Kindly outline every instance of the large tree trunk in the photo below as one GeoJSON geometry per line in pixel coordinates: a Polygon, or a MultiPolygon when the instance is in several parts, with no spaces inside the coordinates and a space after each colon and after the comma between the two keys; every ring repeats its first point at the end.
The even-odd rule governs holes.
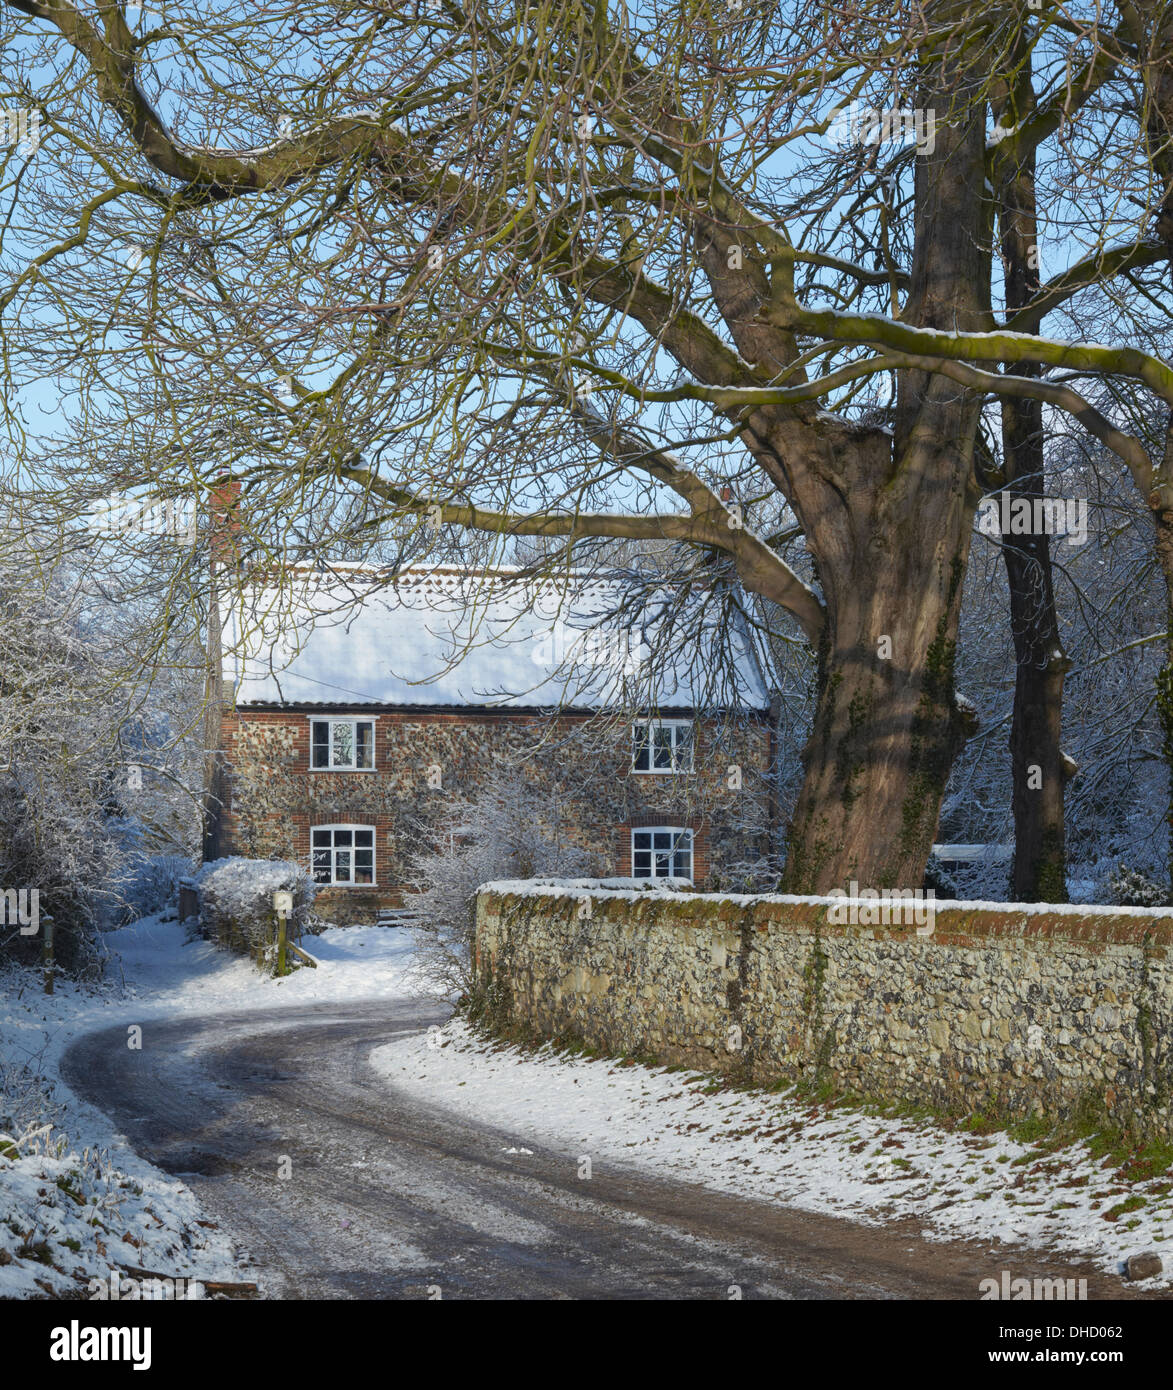
{"type": "MultiPolygon", "coordinates": [[[[970,723],[954,699],[954,665],[961,592],[978,492],[974,472],[974,446],[980,406],[972,394],[938,374],[916,370],[902,373],[892,432],[866,429],[840,441],[832,459],[813,469],[824,488],[796,479],[788,489],[816,562],[826,608],[813,732],[806,753],[806,774],[793,821],[783,885],[788,892],[824,892],[832,888],[920,889],[936,832],[945,785],[970,723]]],[[[953,37],[924,51],[916,106],[936,113],[937,136],[934,150],[917,155],[915,178],[915,235],[911,287],[902,318],[916,326],[978,332],[989,328],[993,202],[986,190],[985,109],[980,77],[953,37]]],[[[939,6],[942,21],[962,8],[947,0],[939,6]]]]}
{"type": "MultiPolygon", "coordinates": [[[[1010,739],[1015,850],[1010,890],[1017,901],[1067,901],[1064,799],[1066,775],[1060,741],[1064,679],[1071,665],[1062,650],[1053,592],[1050,540],[1046,534],[1002,534],[1002,552],[1008,580],[1011,625],[1016,661],[1016,680],[1010,739]]],[[[1034,146],[1005,170],[999,187],[1001,244],[1008,312],[1027,306],[1040,288],[1034,146]]],[[[1034,501],[1043,497],[1045,460],[1042,401],[1004,398],[1001,405],[1005,489],[1016,499],[1024,498],[1035,516],[1034,501]]],[[[1016,78],[998,112],[1002,127],[1015,128],[1030,116],[1035,104],[1026,39],[1019,48],[1016,78]]],[[[1020,376],[1040,376],[1039,364],[1025,363],[1014,368],[1020,376]]]]}
{"type": "MultiPolygon", "coordinates": [[[[1010,743],[1013,784],[1012,801],[1015,830],[1015,850],[1011,886],[1015,901],[1066,902],[1064,788],[1068,776],[1060,743],[1064,679],[1071,666],[1060,645],[1054,602],[1048,537],[1044,535],[1003,535],[1003,555],[1009,583],[1010,614],[1016,661],[1016,679],[1010,743]]],[[[1007,491],[1031,502],[1043,494],[1040,458],[1038,471],[1008,479],[1007,491]]],[[[1017,420],[1012,428],[1020,443],[1027,444],[1027,426],[1017,420]]]]}
{"type": "Polygon", "coordinates": [[[864,547],[853,570],[843,576],[851,590],[830,618],[819,662],[817,704],[803,782],[790,833],[783,891],[818,892],[834,887],[921,888],[949,771],[967,735],[967,718],[956,704],[953,679],[958,610],[969,534],[952,534],[927,554],[879,555],[864,547]]]}
{"type": "MultiPolygon", "coordinates": [[[[916,465],[891,474],[891,439],[883,435],[861,444],[845,471],[841,496],[852,505],[836,564],[825,571],[826,628],[819,656],[817,701],[812,733],[805,755],[805,777],[790,832],[784,891],[812,893],[847,887],[919,889],[935,834],[944,787],[970,722],[954,700],[954,661],[962,582],[970,542],[973,504],[963,446],[943,444],[929,451],[913,448],[916,465]]],[[[963,440],[975,407],[959,400],[956,388],[934,386],[929,391],[952,396],[953,438],[963,440]]]]}
{"type": "MultiPolygon", "coordinates": [[[[1154,167],[1161,184],[1161,207],[1155,228],[1168,253],[1167,268],[1168,283],[1173,286],[1173,14],[1166,7],[1146,2],[1138,8],[1144,24],[1136,32],[1142,52],[1148,51],[1155,58],[1142,67],[1146,91],[1147,128],[1154,167]]],[[[1148,501],[1154,516],[1156,554],[1165,583],[1166,609],[1166,661],[1156,677],[1157,706],[1163,737],[1163,753],[1168,771],[1167,825],[1169,830],[1168,861],[1173,902],[1173,412],[1166,419],[1162,453],[1148,501]]]]}
{"type": "MultiPolygon", "coordinates": [[[[1166,613],[1166,660],[1156,677],[1156,701],[1163,741],[1162,748],[1168,775],[1166,819],[1169,833],[1168,862],[1170,881],[1173,886],[1173,494],[1167,489],[1156,489],[1150,498],[1155,526],[1156,553],[1165,583],[1166,613]]],[[[1173,415],[1166,437],[1166,459],[1173,462],[1173,415]]]]}

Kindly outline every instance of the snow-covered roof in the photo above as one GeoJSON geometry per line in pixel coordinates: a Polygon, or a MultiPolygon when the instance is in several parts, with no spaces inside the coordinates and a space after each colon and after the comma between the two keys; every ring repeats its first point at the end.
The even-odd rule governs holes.
{"type": "Polygon", "coordinates": [[[468,570],[451,567],[412,567],[389,578],[388,571],[359,566],[335,566],[327,572],[298,571],[283,582],[261,581],[241,589],[223,614],[224,681],[234,683],[236,704],[440,706],[685,709],[737,706],[758,711],[768,708],[769,696],[752,638],[740,625],[734,633],[715,627],[722,605],[698,601],[673,621],[677,639],[664,657],[656,623],[664,604],[646,603],[644,627],[620,625],[612,616],[620,592],[614,583],[572,574],[536,580],[512,569],[468,570]],[[705,673],[729,667],[734,677],[714,682],[705,673]],[[716,654],[726,646],[732,659],[722,667],[716,654]]]}

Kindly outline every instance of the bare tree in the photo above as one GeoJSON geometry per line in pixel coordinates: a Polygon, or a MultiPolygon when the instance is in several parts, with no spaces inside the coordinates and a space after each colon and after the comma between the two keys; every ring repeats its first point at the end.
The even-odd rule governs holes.
{"type": "Polygon", "coordinates": [[[435,822],[418,828],[420,848],[410,865],[411,907],[417,921],[420,975],[429,987],[445,998],[459,997],[473,989],[477,889],[487,881],[548,875],[558,877],[582,877],[599,871],[596,857],[568,840],[557,794],[546,790],[536,796],[532,782],[515,768],[501,767],[470,802],[451,798],[435,822]]]}
{"type": "Polygon", "coordinates": [[[0,512],[0,827],[0,955],[34,960],[44,945],[43,921],[53,918],[58,959],[68,966],[92,959],[95,930],[155,908],[194,849],[199,805],[184,783],[198,782],[198,766],[190,766],[184,737],[199,706],[189,695],[186,728],[181,681],[165,681],[181,667],[164,668],[154,691],[143,679],[135,628],[142,615],[113,601],[75,550],[76,538],[41,530],[23,534],[10,512],[0,512]]]}
{"type": "MultiPolygon", "coordinates": [[[[676,541],[711,579],[717,554],[740,589],[783,612],[817,655],[816,705],[789,842],[786,887],[920,883],[950,768],[972,725],[953,688],[958,615],[977,501],[977,429],[989,402],[1038,402],[1067,415],[1124,462],[1153,507],[1173,583],[1173,445],[1156,454],[1080,389],[1101,382],[1173,408],[1173,370],[1163,356],[1147,274],[1167,275],[1171,195],[1169,26],[1160,7],[992,8],[954,0],[854,7],[584,3],[259,3],[237,18],[179,0],[132,28],[118,3],[8,0],[11,97],[42,109],[42,143],[34,158],[9,158],[1,302],[12,399],[27,395],[33,372],[65,372],[104,485],[207,486],[227,469],[242,480],[257,547],[278,559],[312,539],[478,535],[487,557],[518,535],[556,539],[543,564],[561,566],[600,537],[676,541]],[[810,557],[807,577],[759,525],[784,501],[810,557]],[[1020,273],[1035,220],[1046,229],[1059,268],[1038,283],[1020,273]],[[1069,306],[1113,329],[1108,343],[1084,335],[1069,306]],[[1121,306],[1119,288],[1135,284],[1140,310],[1121,306]],[[1063,240],[1074,196],[1081,234],[1063,240]],[[1007,262],[1001,271],[994,229],[1000,216],[1007,262]],[[1050,315],[1074,336],[1043,334],[1050,315]]],[[[1036,420],[1030,406],[1005,441],[1011,455],[1030,447],[1036,420]]],[[[1047,718],[1022,737],[1052,739],[1047,718]]],[[[12,410],[13,442],[29,448],[12,410]]]]}

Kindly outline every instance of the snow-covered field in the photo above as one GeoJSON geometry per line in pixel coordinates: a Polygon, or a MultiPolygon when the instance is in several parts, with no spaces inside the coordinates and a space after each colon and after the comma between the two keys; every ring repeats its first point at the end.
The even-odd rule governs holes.
{"type": "MultiPolygon", "coordinates": [[[[11,970],[0,973],[0,1132],[20,1140],[15,1147],[0,1138],[0,1298],[102,1296],[95,1281],[103,1281],[107,1297],[113,1268],[116,1296],[125,1299],[154,1293],[149,1283],[118,1279],[127,1266],[174,1275],[188,1282],[174,1291],[185,1297],[204,1297],[204,1280],[255,1280],[239,1271],[229,1235],[202,1221],[196,1198],[186,1186],[138,1157],[101,1113],[76,1098],[58,1079],[60,1057],[72,1039],[87,1031],[164,1016],[247,1009],[260,1011],[288,1005],[407,994],[411,941],[399,931],[375,928],[332,929],[304,944],[324,968],[305,968],[280,981],[264,977],[248,959],[227,955],[201,940],[187,944],[179,924],[151,916],[104,938],[113,953],[106,984],[85,990],[58,978],[53,996],[42,993],[40,972],[11,970]],[[52,1122],[38,1133],[27,1130],[32,1117],[52,1122]]],[[[164,1285],[155,1296],[171,1296],[173,1290],[164,1285]]]]}
{"type": "MultiPolygon", "coordinates": [[[[371,1060],[388,1083],[428,1104],[448,1107],[552,1148],[562,1148],[573,1162],[589,1156],[594,1170],[607,1163],[638,1164],[665,1177],[872,1224],[909,1216],[923,1222],[930,1239],[965,1238],[1043,1247],[1090,1256],[1106,1271],[1118,1273],[1126,1256],[1150,1249],[1163,1254],[1166,1276],[1173,1276],[1173,1171],[1145,1180],[1119,1176],[1119,1162],[1095,1161],[1082,1143],[1051,1154],[998,1133],[983,1136],[849,1109],[820,1106],[785,1095],[717,1088],[708,1076],[488,1043],[457,1021],[381,1046],[371,1060]]],[[[1137,1288],[1169,1286],[1171,1278],[1137,1284],[1137,1288]]]]}

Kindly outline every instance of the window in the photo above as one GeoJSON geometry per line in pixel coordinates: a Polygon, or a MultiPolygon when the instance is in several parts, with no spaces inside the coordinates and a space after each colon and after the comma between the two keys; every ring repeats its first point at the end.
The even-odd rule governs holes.
{"type": "Polygon", "coordinates": [[[311,722],[311,768],[322,770],[374,770],[374,719],[360,719],[313,718],[311,722]]]}
{"type": "Polygon", "coordinates": [[[691,721],[643,720],[633,724],[633,748],[632,769],[640,773],[683,773],[693,771],[693,742],[691,721]]]}
{"type": "Polygon", "coordinates": [[[340,826],[312,827],[311,834],[312,860],[314,882],[321,884],[342,884],[371,885],[375,884],[374,863],[374,827],[340,826]]]}
{"type": "Polygon", "coordinates": [[[689,829],[677,827],[652,827],[632,830],[632,876],[636,878],[692,878],[693,844],[693,832],[689,829]]]}

